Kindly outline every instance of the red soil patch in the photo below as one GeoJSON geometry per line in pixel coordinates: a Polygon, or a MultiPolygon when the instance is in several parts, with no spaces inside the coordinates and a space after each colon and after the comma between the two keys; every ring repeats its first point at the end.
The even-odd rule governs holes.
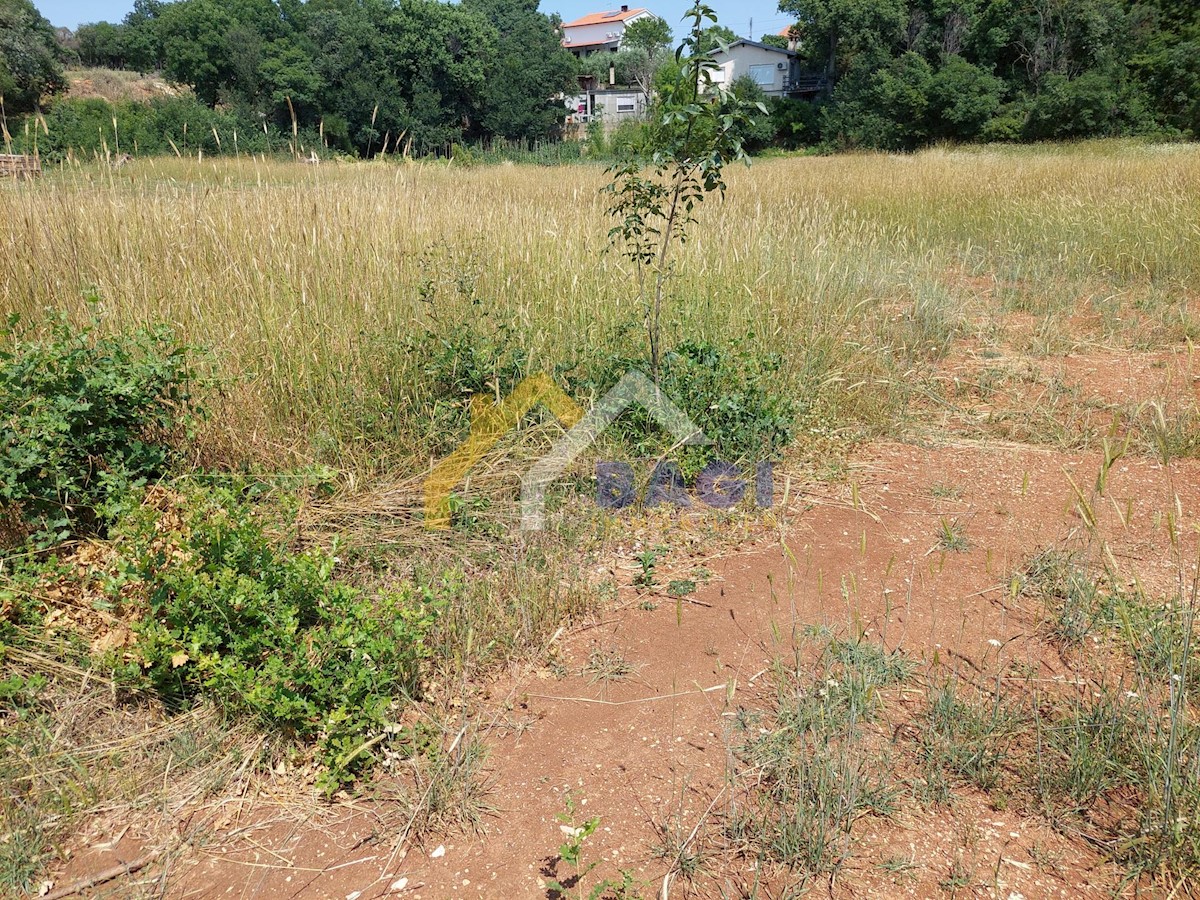
{"type": "MultiPolygon", "coordinates": [[[[922,447],[889,443],[869,447],[854,461],[848,486],[812,486],[787,510],[784,538],[705,564],[715,576],[683,603],[656,595],[657,609],[642,609],[636,588],[624,587],[624,605],[611,618],[563,638],[557,656],[568,675],[558,678],[547,668],[518,673],[491,686],[484,708],[510,725],[489,734],[493,815],[481,834],[430,839],[395,852],[367,802],[354,812],[325,809],[326,824],[303,821],[295,810],[272,822],[258,799],[259,825],[214,820],[205,847],[195,844],[170,874],[171,897],[423,897],[545,897],[545,867],[563,838],[558,819],[569,791],[579,805],[575,818],[601,817],[584,859],[602,861],[594,880],[627,868],[657,896],[670,861],[655,855],[662,826],[686,837],[696,825],[713,857],[691,881],[675,881],[672,896],[736,896],[751,889],[752,865],[723,847],[716,820],[731,800],[725,788],[732,723],[739,708],[761,708],[768,699],[771,661],[791,654],[796,635],[808,625],[864,633],[916,659],[990,677],[1013,662],[1022,662],[1046,683],[1062,683],[1070,670],[1042,637],[1040,608],[1006,591],[1010,576],[1036,550],[1068,540],[1081,526],[1068,472],[1079,486],[1091,486],[1101,459],[1018,446],[947,445],[922,447]],[[617,654],[634,667],[633,675],[608,685],[581,674],[595,649],[617,654]],[[971,547],[963,553],[939,549],[939,529],[956,522],[971,547]]],[[[850,860],[826,887],[832,896],[934,896],[952,871],[965,872],[992,897],[1110,897],[1120,874],[1083,841],[1069,840],[1042,820],[992,808],[987,796],[967,790],[948,807],[925,807],[906,799],[893,819],[866,819],[856,827],[850,860]],[[912,861],[904,878],[884,870],[879,863],[897,858],[912,861]]],[[[1155,587],[1168,590],[1177,574],[1158,514],[1169,506],[1168,473],[1150,460],[1128,458],[1115,465],[1105,497],[1093,504],[1117,561],[1155,587]],[[1133,515],[1122,524],[1127,499],[1133,515]]],[[[1192,524],[1200,507],[1200,465],[1185,461],[1170,472],[1185,514],[1186,552],[1195,551],[1192,524]]],[[[73,863],[74,873],[104,868],[123,853],[86,851],[73,863]]],[[[135,823],[121,850],[140,840],[135,823]]],[[[1068,363],[1089,379],[1093,369],[1068,363]]]]}

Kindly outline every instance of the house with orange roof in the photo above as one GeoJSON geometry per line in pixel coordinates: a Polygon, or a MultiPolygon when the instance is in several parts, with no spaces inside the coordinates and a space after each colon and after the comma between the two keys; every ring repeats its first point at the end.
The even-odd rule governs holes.
{"type": "Polygon", "coordinates": [[[798,51],[800,44],[800,39],[801,33],[799,24],[792,24],[785,27],[778,32],[778,35],[787,39],[787,49],[793,51],[798,51]]]}
{"type": "Polygon", "coordinates": [[[635,21],[648,17],[658,18],[646,8],[632,8],[623,4],[619,9],[589,14],[561,26],[563,47],[577,56],[585,56],[598,52],[615,52],[619,49],[626,28],[635,21]]]}

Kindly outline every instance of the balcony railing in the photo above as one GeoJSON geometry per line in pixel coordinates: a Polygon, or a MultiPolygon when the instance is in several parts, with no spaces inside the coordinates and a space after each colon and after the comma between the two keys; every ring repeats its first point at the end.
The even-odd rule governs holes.
{"type": "Polygon", "coordinates": [[[806,73],[785,79],[783,88],[785,93],[798,94],[815,94],[826,90],[829,85],[829,79],[825,73],[806,73]]]}

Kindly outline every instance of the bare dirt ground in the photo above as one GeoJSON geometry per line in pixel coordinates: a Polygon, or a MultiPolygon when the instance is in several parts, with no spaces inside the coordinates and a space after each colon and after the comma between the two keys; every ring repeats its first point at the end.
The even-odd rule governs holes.
{"type": "MultiPolygon", "coordinates": [[[[1066,471],[1085,482],[1094,476],[1100,459],[1028,448],[880,443],[858,454],[853,471],[859,509],[845,487],[801,495],[781,543],[777,540],[712,563],[713,579],[680,607],[663,597],[653,611],[634,604],[562,641],[556,656],[564,678],[543,667],[491,686],[489,705],[505,712],[489,739],[493,813],[477,835],[455,835],[393,850],[386,834],[376,834],[370,811],[312,823],[260,817],[269,797],[257,798],[258,825],[225,816],[175,870],[172,895],[182,897],[376,897],[402,893],[417,897],[545,897],[545,865],[562,839],[558,815],[570,791],[582,816],[599,816],[602,824],[588,848],[593,857],[659,885],[667,862],[654,856],[664,827],[688,834],[722,808],[731,720],[739,706],[759,704],[763,676],[798,626],[858,627],[920,660],[942,659],[978,673],[994,672],[999,662],[1026,661],[1046,679],[1066,679],[1070,672],[1038,635],[1039,611],[1011,602],[1004,589],[1009,574],[1034,551],[1063,541],[1076,525],[1066,471]],[[626,659],[634,674],[611,684],[581,674],[595,651],[626,659]],[[949,516],[964,523],[971,549],[953,554],[937,549],[939,521],[949,516]],[[958,496],[936,499],[934,487],[958,485],[958,496]]],[[[851,861],[828,888],[834,896],[895,896],[900,888],[875,863],[901,854],[912,857],[916,875],[901,889],[908,896],[931,896],[958,859],[994,882],[981,896],[1109,896],[1118,876],[1087,845],[1073,844],[1041,821],[993,809],[985,797],[966,794],[948,810],[909,804],[892,820],[873,820],[863,829],[851,861]],[[1046,872],[1033,861],[1034,848],[1065,862],[1046,872]]],[[[1113,541],[1114,552],[1146,577],[1168,578],[1166,538],[1152,520],[1166,502],[1163,472],[1149,460],[1126,461],[1111,481],[1111,496],[1135,500],[1134,520],[1113,541]]],[[[711,877],[702,871],[678,893],[696,896],[743,895],[753,882],[753,872],[734,869],[711,877]]],[[[137,823],[113,851],[79,856],[73,869],[91,871],[137,854],[137,823]]],[[[1197,509],[1196,465],[1175,472],[1188,509],[1197,509]]]]}
{"type": "Polygon", "coordinates": [[[72,99],[104,99],[112,102],[127,101],[147,102],[157,98],[177,96],[184,91],[160,78],[122,71],[103,69],[82,69],[67,71],[68,86],[66,95],[72,99]]]}
{"type": "MultiPolygon", "coordinates": [[[[1023,676],[1026,684],[1074,684],[1073,663],[1045,637],[1043,606],[1008,588],[1014,573],[1039,549],[1070,545],[1082,532],[1077,490],[1091,492],[1104,453],[1080,426],[1065,448],[1013,439],[1013,422],[1026,423],[1064,390],[1091,405],[1098,427],[1119,410],[1155,397],[1186,410],[1197,402],[1189,352],[1091,352],[1047,358],[966,354],[946,359],[938,377],[965,385],[953,406],[930,404],[905,440],[875,442],[859,449],[839,483],[792,484],[788,505],[741,551],[711,560],[674,553],[652,589],[633,585],[638,534],[613,565],[621,592],[608,619],[559,637],[545,659],[485,686],[468,714],[485,725],[490,811],[477,832],[436,835],[398,845],[371,799],[328,807],[298,806],[268,782],[178,821],[176,847],[146,882],[167,885],[168,897],[346,898],[547,897],[547,880],[572,874],[556,856],[565,836],[559,815],[573,803],[570,824],[599,816],[599,828],[586,843],[584,863],[597,862],[584,887],[627,870],[646,896],[785,896],[786,874],[761,872],[721,826],[738,803],[734,747],[745,712],[770,704],[773,666],[815,628],[867,637],[918,661],[922,671],[949,671],[980,683],[1023,676]],[[699,587],[681,601],[666,595],[666,582],[700,572],[699,587]],[[980,393],[980,372],[989,368],[1014,373],[1002,389],[980,393]],[[664,879],[684,853],[698,860],[692,871],[664,879]],[[962,541],[957,550],[944,546],[947,528],[962,541]]],[[[817,897],[970,896],[1007,898],[1104,897],[1131,891],[1094,843],[968,787],[943,806],[902,797],[891,817],[864,817],[855,825],[842,868],[809,886],[817,897]]],[[[1114,464],[1103,496],[1092,507],[1120,572],[1154,590],[1167,590],[1180,575],[1163,520],[1178,494],[1184,559],[1195,559],[1200,462],[1185,459],[1163,467],[1149,454],[1130,453],[1114,464]]],[[[58,883],[137,859],[154,839],[133,821],[121,833],[83,835],[58,883]]],[[[874,730],[901,746],[924,690],[899,688],[874,730]]],[[[99,888],[95,896],[128,896],[137,878],[99,888]]],[[[664,541],[685,547],[689,521],[680,519],[664,541]]]]}

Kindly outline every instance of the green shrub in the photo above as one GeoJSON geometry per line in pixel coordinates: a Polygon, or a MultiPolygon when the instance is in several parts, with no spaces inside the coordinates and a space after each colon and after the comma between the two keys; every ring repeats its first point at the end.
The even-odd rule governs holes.
{"type": "Polygon", "coordinates": [[[873,149],[902,150],[913,149],[926,142],[928,135],[929,96],[934,74],[930,64],[914,52],[908,52],[877,69],[862,65],[853,68],[836,86],[833,102],[822,110],[822,129],[827,142],[840,149],[873,149]]]}
{"type": "Polygon", "coordinates": [[[205,485],[142,507],[119,527],[127,548],[122,580],[142,585],[148,596],[148,613],[134,625],[142,670],[164,700],[178,708],[203,695],[234,716],[247,716],[292,738],[317,742],[325,769],[324,788],[334,790],[374,759],[370,749],[394,724],[393,701],[418,695],[422,661],[429,655],[423,638],[435,619],[440,605],[432,592],[408,588],[374,597],[333,579],[336,557],[318,549],[292,553],[267,534],[252,505],[234,489],[205,485]]]}
{"type": "Polygon", "coordinates": [[[1089,72],[1074,80],[1058,74],[1047,75],[1041,90],[1033,102],[1027,128],[1027,136],[1036,139],[1061,139],[1093,134],[1108,134],[1111,116],[1116,103],[1115,88],[1111,81],[1100,73],[1089,72]]]}
{"type": "Polygon", "coordinates": [[[508,327],[500,325],[492,332],[475,324],[463,324],[428,331],[407,343],[405,353],[418,367],[420,382],[409,410],[419,410],[413,418],[422,422],[428,430],[418,438],[432,452],[445,452],[466,438],[470,429],[470,398],[477,394],[505,397],[531,372],[528,354],[514,339],[508,327]]]}
{"type": "Polygon", "coordinates": [[[1022,100],[1001,105],[994,116],[982,127],[979,137],[983,142],[1004,143],[1014,143],[1022,140],[1029,115],[1029,105],[1027,101],[1022,100]]]}
{"type": "Polygon", "coordinates": [[[705,342],[685,341],[669,352],[665,358],[662,385],[669,397],[686,412],[711,441],[711,450],[715,456],[730,462],[757,461],[772,457],[792,440],[798,403],[780,382],[781,356],[754,349],[752,341],[734,345],[724,350],[705,342]]]}
{"type": "Polygon", "coordinates": [[[98,336],[91,325],[78,328],[60,316],[51,319],[45,335],[30,337],[17,333],[14,318],[3,335],[10,346],[0,350],[0,508],[16,513],[43,544],[77,533],[104,530],[129,491],[163,475],[174,458],[173,440],[191,424],[195,411],[191,391],[194,375],[190,349],[176,342],[169,328],[159,327],[112,336],[98,336]]]}
{"type": "Polygon", "coordinates": [[[820,141],[820,131],[821,111],[825,105],[821,102],[779,98],[771,98],[768,104],[775,143],[786,149],[797,149],[804,146],[817,145],[820,141]]]}
{"type": "MultiPolygon", "coordinates": [[[[723,348],[703,341],[684,341],[664,354],[659,383],[666,396],[684,412],[709,440],[707,445],[676,449],[686,479],[716,458],[732,463],[758,462],[774,458],[793,438],[796,421],[803,405],[781,380],[782,356],[757,349],[750,338],[723,348]]],[[[602,396],[630,370],[648,371],[648,361],[630,348],[631,325],[627,332],[614,335],[611,342],[618,350],[603,356],[580,360],[559,372],[575,397],[602,396]]],[[[634,456],[655,456],[662,452],[664,435],[651,416],[638,406],[624,412],[608,432],[634,456]]]]}
{"type": "Polygon", "coordinates": [[[774,140],[776,132],[773,120],[770,113],[761,111],[767,109],[768,98],[760,86],[746,74],[734,80],[729,89],[732,96],[743,103],[749,110],[746,121],[739,130],[744,149],[748,152],[760,151],[774,140]]]}
{"type": "MultiPolygon", "coordinates": [[[[261,121],[228,109],[212,109],[189,94],[177,97],[157,98],[149,102],[125,101],[113,103],[100,98],[62,99],[55,102],[45,116],[45,132],[30,126],[29,134],[13,129],[17,150],[31,153],[35,145],[43,158],[56,162],[70,153],[86,156],[110,150],[142,155],[194,154],[201,150],[206,155],[282,152],[289,149],[292,135],[269,125],[265,131],[261,121]]],[[[319,134],[302,129],[298,136],[302,145],[323,152],[323,142],[319,134]]]]}
{"type": "Polygon", "coordinates": [[[618,123],[608,136],[609,155],[618,159],[624,159],[642,152],[647,140],[648,130],[645,123],[634,119],[627,119],[618,123]]]}
{"type": "Polygon", "coordinates": [[[999,109],[1005,86],[1004,82],[980,67],[968,63],[959,56],[952,56],[935,72],[928,86],[931,137],[946,139],[974,140],[999,109]]]}

